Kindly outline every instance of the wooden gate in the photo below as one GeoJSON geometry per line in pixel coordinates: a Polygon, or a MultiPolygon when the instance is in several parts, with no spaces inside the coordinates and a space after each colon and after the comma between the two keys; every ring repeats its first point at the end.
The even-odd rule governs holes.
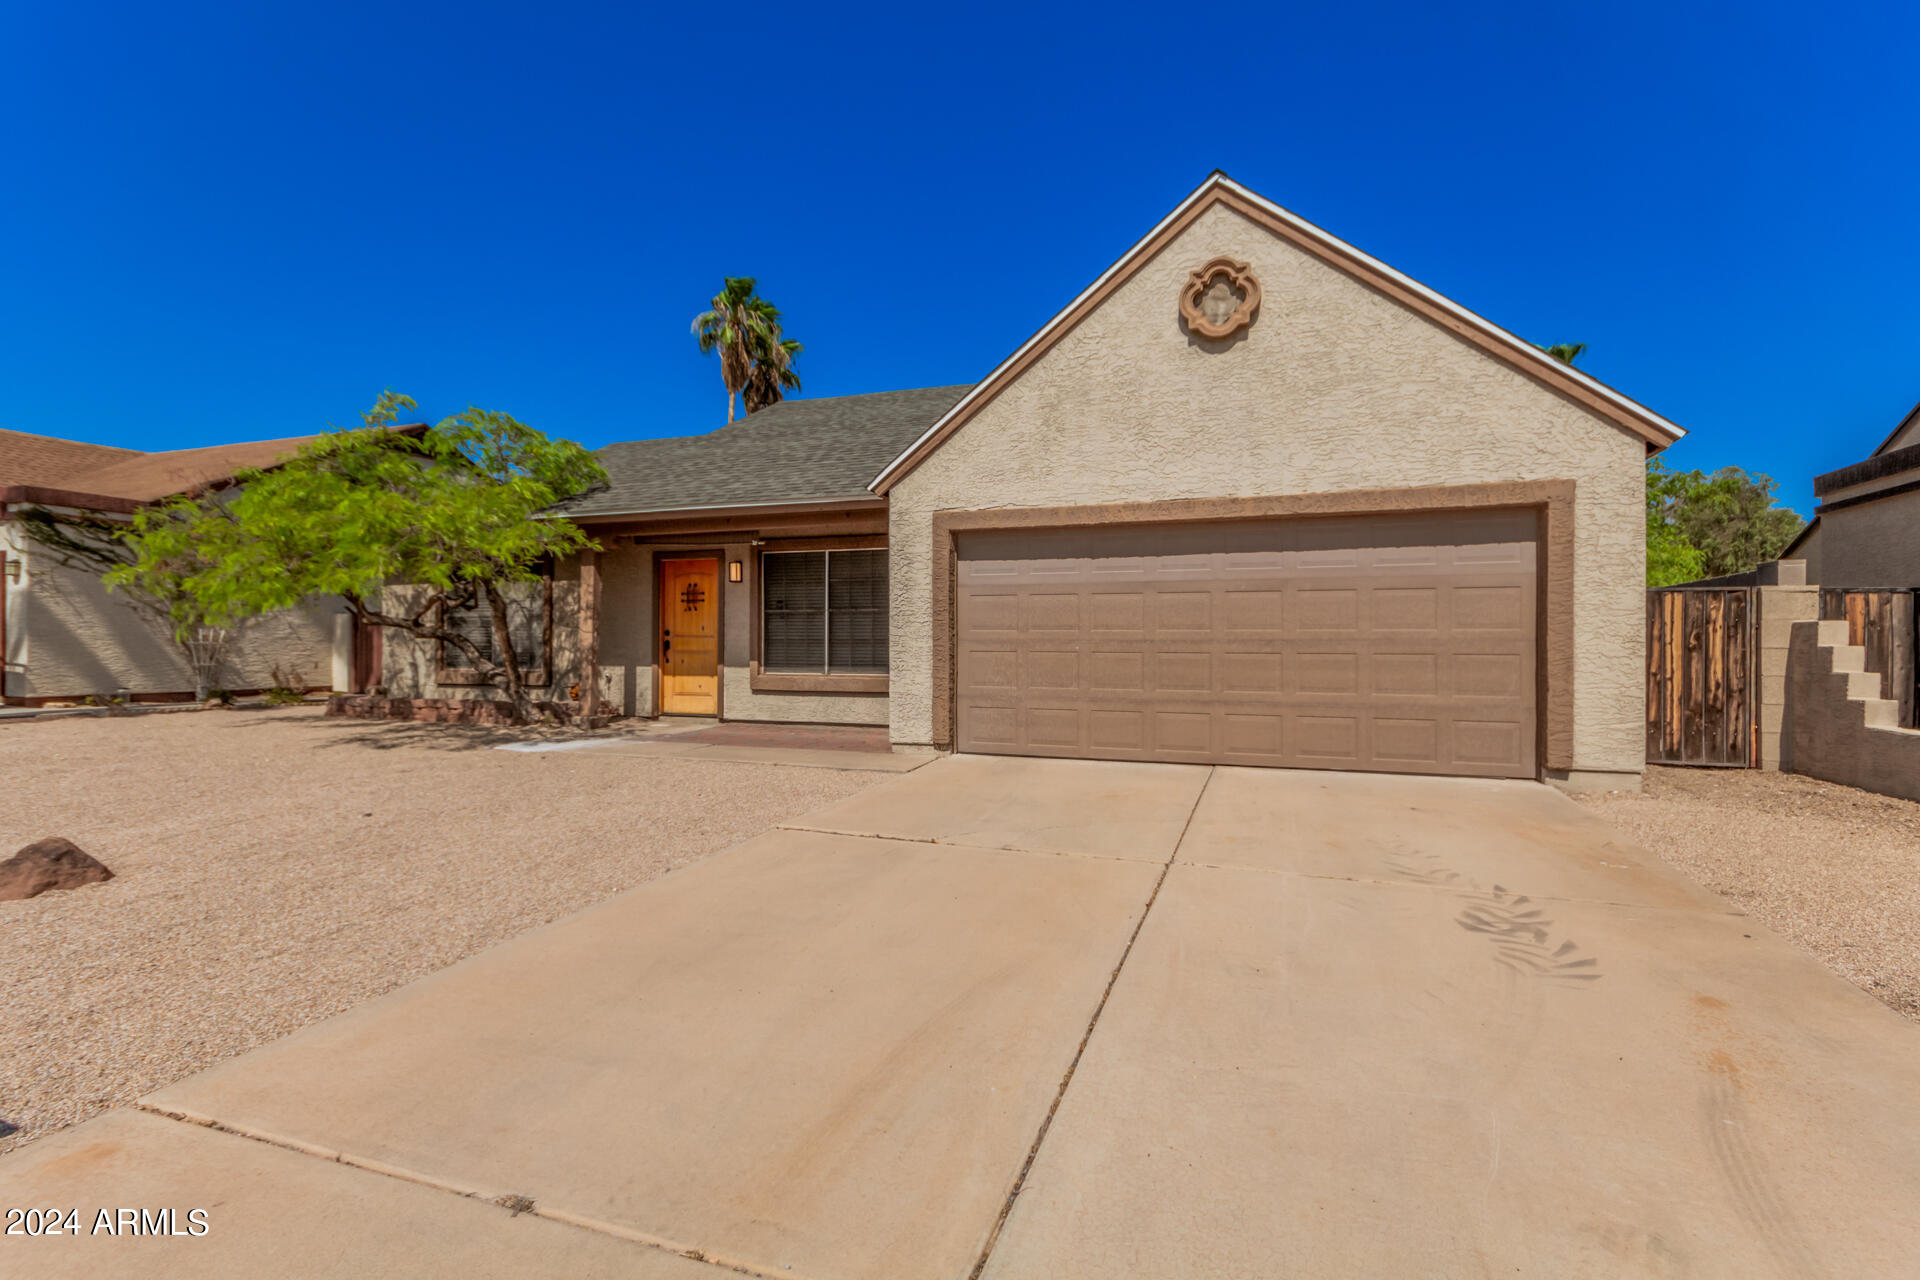
{"type": "Polygon", "coordinates": [[[1751,587],[1726,588],[1672,588],[1647,591],[1647,759],[1649,763],[1742,768],[1758,766],[1754,690],[1754,601],[1751,587]]]}

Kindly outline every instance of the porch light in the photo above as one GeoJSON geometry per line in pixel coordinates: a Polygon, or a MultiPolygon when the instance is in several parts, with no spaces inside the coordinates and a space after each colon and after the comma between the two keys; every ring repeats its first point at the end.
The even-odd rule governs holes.
{"type": "Polygon", "coordinates": [[[19,558],[7,557],[0,561],[4,565],[4,575],[7,580],[16,582],[20,580],[22,562],[19,558]]]}
{"type": "Polygon", "coordinates": [[[743,562],[739,560],[731,560],[728,565],[728,581],[732,583],[739,583],[743,581],[743,562]]]}

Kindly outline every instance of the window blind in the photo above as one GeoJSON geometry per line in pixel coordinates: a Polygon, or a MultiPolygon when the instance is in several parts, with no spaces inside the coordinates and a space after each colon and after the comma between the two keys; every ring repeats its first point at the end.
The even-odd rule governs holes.
{"type": "MultiPolygon", "coordinates": [[[[541,649],[546,583],[518,584],[507,591],[508,627],[522,671],[532,670],[543,665],[541,649]]],[[[485,662],[494,663],[499,660],[494,642],[491,610],[483,598],[477,597],[470,606],[449,608],[444,616],[447,629],[472,641],[485,662]]],[[[444,646],[444,664],[451,668],[467,668],[471,659],[457,646],[448,643],[444,646]]]]}
{"type": "Polygon", "coordinates": [[[762,669],[771,672],[883,674],[888,670],[887,552],[883,549],[812,552],[768,552],[763,557],[762,669]]]}

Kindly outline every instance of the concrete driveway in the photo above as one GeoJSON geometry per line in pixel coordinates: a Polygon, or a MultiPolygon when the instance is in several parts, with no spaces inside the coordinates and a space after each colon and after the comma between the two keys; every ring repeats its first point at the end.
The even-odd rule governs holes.
{"type": "Polygon", "coordinates": [[[36,1275],[623,1276],[911,1277],[1893,1276],[1920,1270],[1920,1032],[1549,789],[1532,784],[959,756],[901,776],[763,836],[0,1161],[0,1206],[101,1209],[207,1209],[206,1236],[0,1237],[0,1274],[36,1275]]]}

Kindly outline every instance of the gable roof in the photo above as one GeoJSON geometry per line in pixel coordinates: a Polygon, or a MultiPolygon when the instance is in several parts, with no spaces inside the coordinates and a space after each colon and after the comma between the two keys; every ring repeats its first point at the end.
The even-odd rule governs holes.
{"type": "Polygon", "coordinates": [[[785,400],[707,434],[613,443],[596,452],[609,477],[607,484],[554,506],[551,513],[581,520],[672,511],[836,501],[873,501],[866,487],[873,474],[919,437],[969,389],[961,385],[828,398],[785,400]]]}
{"type": "Polygon", "coordinates": [[[1204,212],[1221,204],[1469,342],[1495,358],[1576,401],[1603,418],[1644,439],[1652,451],[1663,448],[1686,435],[1679,426],[1582,371],[1549,356],[1539,348],[1248,189],[1216,170],[1169,214],[872,479],[870,491],[884,494],[1204,212]]]}
{"type": "Polygon", "coordinates": [[[23,485],[47,486],[62,485],[71,477],[92,472],[141,455],[139,451],[0,429],[0,487],[23,485]]]}
{"type": "Polygon", "coordinates": [[[1920,418],[1920,404],[1916,404],[1899,422],[1868,457],[1877,457],[1887,453],[1904,432],[1920,418]]]}

